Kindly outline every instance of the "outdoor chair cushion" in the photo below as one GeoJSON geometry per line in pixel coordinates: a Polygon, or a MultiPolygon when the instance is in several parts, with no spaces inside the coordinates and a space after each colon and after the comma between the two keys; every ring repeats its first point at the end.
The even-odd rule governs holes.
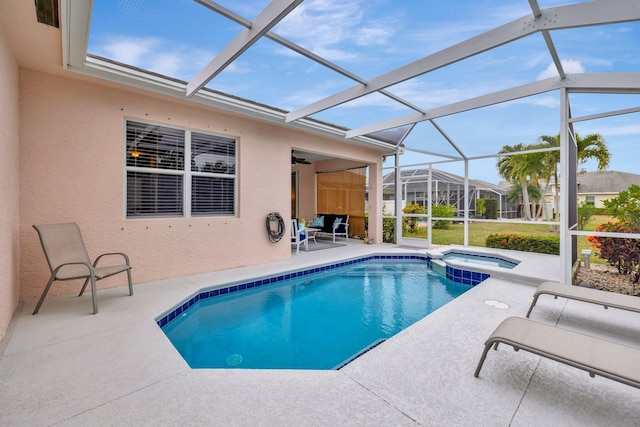
{"type": "Polygon", "coordinates": [[[324,216],[324,225],[319,232],[333,234],[333,225],[337,218],[341,219],[341,224],[336,230],[337,233],[345,233],[345,227],[342,223],[346,223],[348,215],[328,214],[321,213],[317,216],[324,216]]]}

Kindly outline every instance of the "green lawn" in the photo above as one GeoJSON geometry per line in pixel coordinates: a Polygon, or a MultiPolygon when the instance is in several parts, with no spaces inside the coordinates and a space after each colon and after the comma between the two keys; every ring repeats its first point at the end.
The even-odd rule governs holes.
{"type": "MultiPolygon", "coordinates": [[[[485,246],[486,237],[491,234],[502,233],[516,233],[532,235],[547,235],[557,233],[547,224],[540,223],[520,224],[513,224],[490,222],[471,222],[469,225],[469,245],[474,246],[485,246]]],[[[453,223],[448,230],[436,229],[433,230],[432,243],[437,245],[464,244],[464,228],[462,223],[453,223]]],[[[426,228],[422,228],[416,233],[408,233],[404,237],[427,238],[427,232],[426,228]]]]}
{"type": "MultiPolygon", "coordinates": [[[[606,260],[601,259],[598,257],[599,251],[594,247],[587,241],[587,236],[578,236],[578,255],[584,249],[589,249],[593,251],[590,259],[592,263],[602,264],[606,264],[606,260]]],[[[584,228],[584,231],[593,231],[598,225],[612,221],[616,220],[612,217],[604,215],[593,215],[584,228]]]]}
{"type": "MultiPolygon", "coordinates": [[[[536,223],[518,224],[495,222],[471,222],[469,225],[469,245],[483,247],[485,246],[486,237],[491,234],[504,233],[511,233],[531,235],[544,235],[557,234],[553,227],[545,223],[536,223]]],[[[433,229],[432,243],[436,245],[464,244],[464,230],[462,222],[456,224],[452,224],[448,230],[433,229]]],[[[597,250],[590,245],[586,236],[578,236],[578,254],[584,249],[590,249],[594,251],[590,261],[596,263],[603,263],[607,262],[597,257],[597,250]]],[[[591,232],[597,226],[612,220],[611,216],[595,215],[591,219],[584,229],[591,232]]],[[[406,233],[404,237],[419,238],[427,238],[427,232],[426,228],[419,228],[417,233],[406,233]]]]}

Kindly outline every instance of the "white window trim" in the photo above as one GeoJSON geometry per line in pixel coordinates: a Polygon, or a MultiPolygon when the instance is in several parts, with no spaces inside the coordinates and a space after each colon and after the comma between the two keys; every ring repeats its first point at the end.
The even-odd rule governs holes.
{"type": "Polygon", "coordinates": [[[238,169],[238,137],[185,128],[177,126],[129,117],[124,119],[123,141],[125,146],[123,152],[123,216],[125,220],[175,219],[184,218],[221,218],[238,217],[238,169]],[[180,170],[127,166],[127,125],[130,121],[169,128],[185,132],[184,139],[184,169],[180,170]],[[183,176],[183,215],[152,215],[128,216],[128,196],[127,175],[130,171],[154,174],[175,175],[183,176]],[[191,144],[193,132],[201,134],[235,140],[235,153],[234,160],[235,168],[233,174],[225,174],[195,171],[191,171],[191,144]],[[219,214],[199,215],[193,216],[191,207],[192,197],[192,176],[217,177],[234,180],[233,213],[227,215],[219,214]]]}

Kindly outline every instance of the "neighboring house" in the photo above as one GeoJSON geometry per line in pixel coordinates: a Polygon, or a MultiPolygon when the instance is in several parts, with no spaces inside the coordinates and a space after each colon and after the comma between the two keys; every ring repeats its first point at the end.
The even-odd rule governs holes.
{"type": "Polygon", "coordinates": [[[640,175],[630,173],[615,171],[597,171],[591,172],[579,173],[577,177],[577,196],[578,202],[586,201],[591,202],[598,208],[604,207],[603,201],[615,198],[622,191],[627,190],[632,184],[640,185],[640,175]]]}
{"type": "MultiPolygon", "coordinates": [[[[614,198],[622,191],[627,190],[632,184],[640,185],[640,175],[631,173],[605,170],[605,171],[584,172],[577,174],[577,199],[578,203],[585,201],[593,203],[597,208],[601,208],[605,207],[602,201],[614,198]]],[[[552,180],[549,186],[545,197],[546,203],[552,204],[555,191],[555,187],[552,180]]]]}
{"type": "MultiPolygon", "coordinates": [[[[432,190],[431,195],[433,204],[441,204],[456,206],[456,216],[464,216],[464,177],[448,172],[436,169],[431,169],[432,190]]],[[[429,191],[428,187],[429,169],[406,169],[401,171],[401,181],[402,185],[401,192],[403,209],[407,204],[414,203],[426,206],[428,199],[429,191]]],[[[509,217],[511,210],[515,214],[517,205],[506,201],[507,190],[503,187],[480,180],[469,179],[468,184],[470,207],[470,216],[474,216],[476,199],[497,199],[501,218],[509,217]]],[[[395,198],[395,172],[391,172],[383,176],[383,198],[384,214],[394,214],[395,198]]]]}

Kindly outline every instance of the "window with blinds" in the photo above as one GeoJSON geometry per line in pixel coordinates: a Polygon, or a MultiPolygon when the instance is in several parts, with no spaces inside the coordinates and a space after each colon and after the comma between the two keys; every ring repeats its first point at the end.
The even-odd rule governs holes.
{"type": "Polygon", "coordinates": [[[128,218],[142,217],[233,216],[236,211],[236,139],[133,121],[126,121],[126,167],[127,183],[126,213],[128,218]]]}

